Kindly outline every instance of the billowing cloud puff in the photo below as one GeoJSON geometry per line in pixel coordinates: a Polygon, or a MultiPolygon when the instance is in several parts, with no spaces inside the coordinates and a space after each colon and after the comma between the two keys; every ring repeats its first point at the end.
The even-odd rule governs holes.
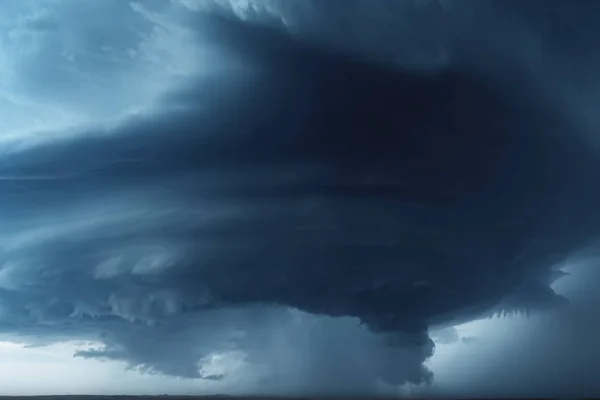
{"type": "MultiPolygon", "coordinates": [[[[142,112],[110,125],[98,124],[75,135],[6,153],[0,159],[0,246],[4,258],[0,270],[0,325],[3,330],[39,342],[78,338],[100,340],[103,346],[78,352],[77,356],[126,361],[132,368],[175,376],[225,381],[235,373],[209,363],[226,356],[239,372],[249,365],[256,382],[269,382],[266,391],[338,392],[352,378],[351,392],[373,392],[378,384],[428,383],[433,376],[422,364],[435,351],[428,330],[499,313],[528,312],[564,305],[565,300],[550,288],[561,261],[587,246],[598,234],[600,193],[594,185],[600,165],[592,147],[573,132],[576,128],[553,103],[452,66],[438,71],[414,72],[361,61],[311,41],[304,41],[283,32],[201,13],[188,19],[185,32],[211,45],[211,53],[223,68],[219,73],[199,74],[157,98],[157,112],[142,112]]],[[[133,9],[156,21],[153,11],[134,4],[133,9]]]]}

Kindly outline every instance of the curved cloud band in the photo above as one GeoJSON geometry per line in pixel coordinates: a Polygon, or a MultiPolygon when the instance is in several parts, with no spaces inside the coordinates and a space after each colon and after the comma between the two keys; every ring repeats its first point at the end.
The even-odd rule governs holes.
{"type": "Polygon", "coordinates": [[[316,390],[338,390],[351,376],[358,390],[370,391],[377,378],[393,384],[430,382],[432,375],[422,364],[435,350],[427,330],[498,313],[525,312],[561,306],[566,301],[549,289],[561,260],[582,249],[598,232],[600,195],[593,184],[600,167],[592,150],[572,132],[575,128],[549,101],[530,102],[515,92],[455,68],[423,73],[386,68],[331,51],[275,31],[214,16],[195,16],[199,37],[213,45],[214,56],[223,67],[159,98],[158,112],[138,114],[108,128],[91,128],[76,135],[4,154],[0,159],[0,244],[4,260],[0,270],[0,329],[42,343],[69,338],[100,339],[104,347],[78,352],[79,356],[127,361],[135,369],[189,378],[227,379],[227,372],[202,369],[202,361],[216,353],[238,353],[265,378],[282,381],[300,373],[316,390]],[[294,353],[283,361],[284,348],[294,353]]]}

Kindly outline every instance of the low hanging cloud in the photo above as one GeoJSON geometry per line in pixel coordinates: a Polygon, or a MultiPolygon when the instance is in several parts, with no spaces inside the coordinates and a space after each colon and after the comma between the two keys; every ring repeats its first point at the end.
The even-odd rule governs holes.
{"type": "Polygon", "coordinates": [[[375,391],[378,384],[430,383],[433,374],[422,364],[435,352],[429,329],[501,313],[530,312],[563,306],[566,300],[550,289],[560,262],[588,245],[598,235],[600,193],[594,185],[600,167],[595,152],[574,131],[574,125],[549,101],[530,97],[454,67],[435,72],[401,71],[362,61],[278,31],[199,13],[197,35],[214,46],[214,56],[231,69],[199,78],[161,98],[162,112],[140,114],[119,124],[3,155],[0,161],[0,216],[3,222],[0,240],[4,260],[0,270],[0,321],[2,330],[38,342],[79,338],[102,341],[102,347],[78,352],[76,356],[125,361],[134,369],[182,377],[228,381],[228,372],[203,369],[203,362],[216,354],[241,354],[237,362],[253,366],[250,374],[268,392],[342,393],[344,387],[354,393],[375,391]]]}

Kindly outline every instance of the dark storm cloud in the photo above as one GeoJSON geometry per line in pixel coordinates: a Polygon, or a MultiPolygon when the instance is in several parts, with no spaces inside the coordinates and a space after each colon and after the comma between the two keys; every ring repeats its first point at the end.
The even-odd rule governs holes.
{"type": "Polygon", "coordinates": [[[463,23],[466,9],[480,8],[475,3],[463,4],[438,1],[376,1],[368,3],[360,0],[336,0],[325,2],[310,0],[296,3],[283,0],[250,1],[222,0],[174,0],[193,10],[206,10],[236,17],[248,22],[262,24],[281,29],[303,38],[309,38],[372,59],[391,61],[433,69],[448,64],[448,50],[452,43],[456,26],[452,24],[460,19],[463,23]]]}
{"type": "MultiPolygon", "coordinates": [[[[599,167],[594,153],[550,101],[523,99],[521,93],[453,68],[433,73],[398,71],[363,62],[256,27],[204,16],[202,35],[223,47],[222,55],[236,67],[203,79],[164,98],[164,113],[137,117],[108,131],[92,132],[3,156],[0,160],[1,187],[0,216],[6,223],[0,236],[5,262],[0,273],[3,329],[30,336],[100,338],[107,347],[79,352],[78,356],[122,360],[141,370],[192,378],[215,379],[219,374],[202,374],[196,363],[216,351],[244,350],[250,363],[267,364],[282,352],[262,338],[278,329],[290,344],[302,344],[298,330],[318,339],[305,342],[307,359],[299,368],[311,390],[335,392],[334,384],[352,376],[361,388],[372,390],[375,377],[390,383],[419,383],[431,380],[431,373],[421,364],[434,353],[427,327],[449,324],[501,312],[530,311],[555,307],[565,302],[548,287],[556,274],[551,269],[598,234],[600,194],[594,186],[599,167]],[[353,318],[351,322],[291,320],[289,309],[326,317],[353,318]],[[330,357],[330,350],[357,368],[348,372],[330,357]],[[346,349],[334,342],[341,337],[357,345],[346,349]]],[[[300,373],[279,368],[283,376],[300,373]]]]}
{"type": "MultiPolygon", "coordinates": [[[[493,72],[496,78],[512,79],[513,84],[524,73],[532,80],[531,70],[540,75],[548,67],[546,51],[558,43],[548,43],[539,27],[548,28],[546,22],[551,18],[553,27],[576,21],[578,17],[564,1],[538,2],[498,1],[492,0],[476,1],[416,0],[399,1],[377,0],[369,2],[361,0],[335,0],[324,2],[317,0],[307,0],[299,3],[283,0],[175,0],[175,4],[181,4],[193,10],[207,10],[232,16],[251,23],[276,27],[298,37],[311,39],[365,58],[385,63],[429,70],[439,70],[451,65],[474,63],[478,73],[493,72]]],[[[588,14],[593,13],[593,5],[573,6],[588,14]]],[[[553,38],[553,42],[560,42],[565,35],[558,35],[553,38]]]]}

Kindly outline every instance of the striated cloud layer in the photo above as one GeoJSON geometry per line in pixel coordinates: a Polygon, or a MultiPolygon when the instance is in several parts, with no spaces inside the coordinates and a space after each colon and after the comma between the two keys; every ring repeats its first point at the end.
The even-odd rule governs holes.
{"type": "MultiPolygon", "coordinates": [[[[481,54],[471,57],[460,30],[437,34],[451,42],[436,41],[422,58],[403,52],[406,62],[390,53],[393,46],[377,39],[412,32],[415,24],[398,31],[388,19],[399,13],[455,21],[465,16],[463,8],[438,2],[402,2],[406,10],[381,10],[393,2],[373,2],[372,16],[356,17],[367,1],[353,1],[345,16],[335,9],[342,2],[307,2],[291,8],[291,1],[210,2],[182,0],[167,6],[152,2],[127,4],[127,12],[142,17],[146,43],[108,49],[119,85],[95,84],[96,91],[76,92],[83,75],[63,92],[66,110],[86,116],[84,122],[57,126],[53,135],[11,138],[0,157],[0,331],[37,346],[70,339],[97,341],[102,346],[77,352],[78,357],[125,361],[132,369],[186,378],[226,381],[249,375],[248,392],[321,394],[374,393],[383,385],[431,383],[434,375],[423,365],[435,350],[428,331],[491,316],[542,311],[567,306],[567,300],[551,289],[565,260],[591,248],[600,230],[599,158],[583,127],[561,103],[544,94],[561,90],[560,84],[546,92],[526,70],[482,68],[481,54]],[[143,50],[148,58],[125,71],[117,67],[124,56],[137,59],[143,50]],[[166,56],[175,70],[149,68],[166,56]],[[96,100],[85,113],[78,105],[88,94],[96,100]],[[151,90],[137,88],[142,78],[155,83],[151,90]],[[190,66],[197,46],[199,68],[190,66]],[[339,33],[346,26],[356,37],[339,33]],[[111,104],[128,111],[118,115],[111,104]]],[[[39,17],[21,29],[53,32],[61,30],[61,20],[39,17]]],[[[458,341],[451,329],[440,341],[458,341]]],[[[55,114],[40,103],[49,120],[55,114]]],[[[20,132],[30,126],[14,123],[20,132]]]]}

